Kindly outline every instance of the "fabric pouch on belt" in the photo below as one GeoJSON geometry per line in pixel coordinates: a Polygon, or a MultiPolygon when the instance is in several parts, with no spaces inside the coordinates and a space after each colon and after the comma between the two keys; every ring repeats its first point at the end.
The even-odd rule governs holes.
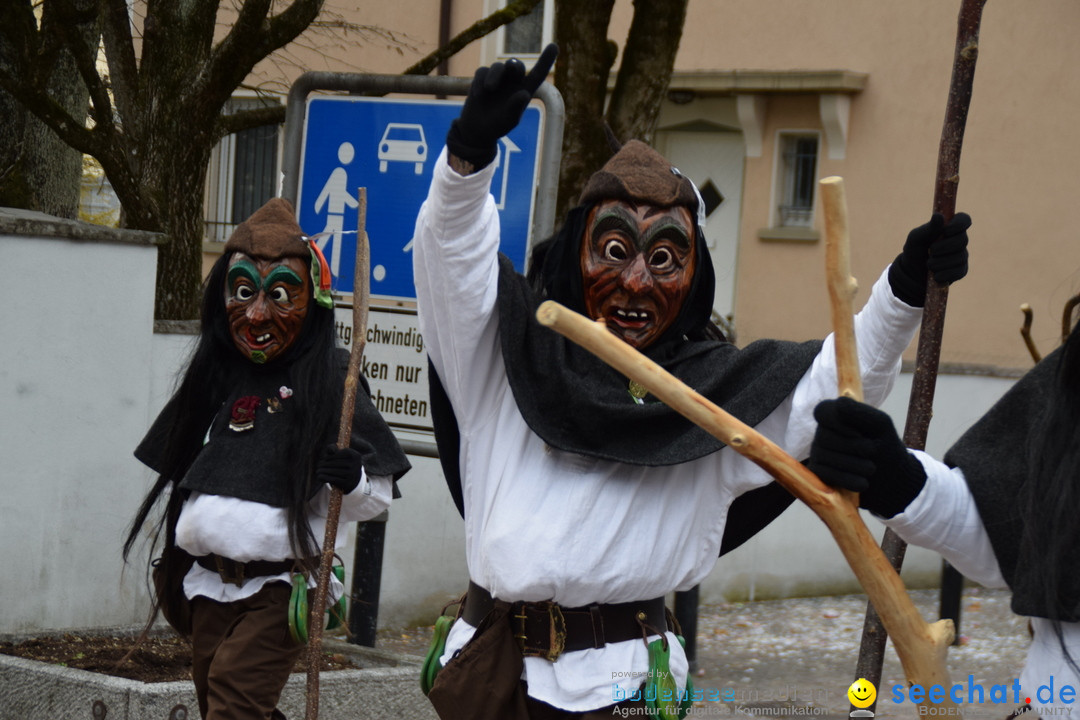
{"type": "Polygon", "coordinates": [[[514,638],[509,620],[510,604],[496,599],[493,608],[479,625],[473,637],[438,673],[428,696],[438,715],[445,720],[489,720],[493,718],[507,718],[528,717],[525,701],[526,693],[522,682],[523,658],[514,638]]]}

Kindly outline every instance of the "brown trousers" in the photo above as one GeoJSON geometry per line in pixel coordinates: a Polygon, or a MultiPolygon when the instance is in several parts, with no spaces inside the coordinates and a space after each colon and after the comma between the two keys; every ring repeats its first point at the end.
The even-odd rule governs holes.
{"type": "Polygon", "coordinates": [[[193,655],[192,672],[201,714],[204,720],[284,720],[285,716],[276,707],[280,694],[303,647],[292,640],[289,633],[287,615],[291,586],[280,582],[270,582],[254,596],[233,603],[220,603],[204,597],[196,597],[192,603],[192,635],[193,655]]]}
{"type": "Polygon", "coordinates": [[[613,717],[616,709],[644,707],[644,700],[629,701],[582,713],[561,710],[528,696],[525,683],[520,679],[523,667],[523,658],[513,637],[508,620],[509,604],[503,601],[495,601],[495,607],[480,624],[474,636],[450,662],[440,670],[429,695],[429,699],[443,720],[583,720],[596,720],[613,717]]]}

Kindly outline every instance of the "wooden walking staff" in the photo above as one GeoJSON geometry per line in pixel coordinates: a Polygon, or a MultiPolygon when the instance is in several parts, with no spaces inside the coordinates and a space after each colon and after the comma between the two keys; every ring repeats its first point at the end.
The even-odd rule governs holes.
{"type": "MultiPolygon", "coordinates": [[[[946,224],[953,218],[959,179],[959,163],[978,52],[978,37],[982,11],[986,0],[962,0],[959,13],[952,75],[939,149],[933,205],[933,211],[943,214],[946,224]]],[[[927,292],[903,440],[907,447],[921,450],[925,448],[927,432],[931,417],[949,287],[939,284],[929,274],[927,292]]],[[[868,605],[855,677],[867,679],[875,685],[879,685],[887,635],[872,604],[868,605]]],[[[897,571],[902,566],[907,544],[888,528],[882,540],[882,549],[897,571]]]]}
{"type": "Polygon", "coordinates": [[[859,401],[863,401],[863,390],[859,368],[853,318],[853,300],[858,288],[855,278],[851,276],[848,226],[847,221],[846,197],[842,178],[833,176],[822,179],[819,183],[822,193],[824,224],[826,240],[826,273],[830,302],[834,343],[837,359],[837,374],[839,395],[859,401]]]}
{"type": "MultiPolygon", "coordinates": [[[[338,450],[350,446],[356,394],[366,340],[369,299],[369,245],[366,230],[366,188],[358,188],[358,228],[354,279],[353,318],[350,353],[345,381],[337,444],[338,450]]],[[[308,645],[308,666],[306,692],[306,720],[316,720],[318,716],[320,659],[329,580],[332,569],[343,492],[337,488],[330,488],[327,519],[316,589],[310,613],[311,622],[308,645]]]]}
{"type": "MultiPolygon", "coordinates": [[[[853,302],[858,286],[850,271],[850,245],[847,220],[846,195],[842,178],[834,176],[822,179],[819,183],[821,190],[826,247],[826,278],[830,304],[837,372],[838,395],[862,402],[864,397],[855,336],[853,302]]],[[[845,490],[837,491],[858,507],[858,494],[845,490]]]]}
{"type": "MultiPolygon", "coordinates": [[[[911,601],[899,576],[886,559],[864,523],[856,506],[836,490],[826,485],[804,466],[758,432],[727,413],[609,332],[601,321],[592,321],[552,301],[546,301],[537,310],[537,320],[593,353],[712,435],[769,472],[790,492],[808,505],[825,522],[856,576],[879,611],[890,633],[909,682],[928,687],[935,685],[950,687],[945,657],[953,636],[952,623],[946,620],[927,625],[911,601]]],[[[936,705],[939,709],[948,705],[947,701],[936,705]]]]}

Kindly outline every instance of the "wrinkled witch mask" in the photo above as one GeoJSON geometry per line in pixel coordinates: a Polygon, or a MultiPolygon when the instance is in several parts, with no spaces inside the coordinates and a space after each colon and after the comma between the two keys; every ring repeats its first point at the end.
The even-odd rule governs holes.
{"type": "Polygon", "coordinates": [[[694,222],[689,210],[682,206],[662,207],[646,204],[634,204],[619,200],[607,200],[599,202],[589,213],[581,245],[581,266],[586,313],[594,319],[603,319],[611,331],[634,348],[644,348],[656,340],[674,323],[690,291],[696,263],[694,248],[694,222]]]}
{"type": "Polygon", "coordinates": [[[285,257],[274,259],[257,258],[238,252],[230,260],[226,277],[225,306],[231,336],[236,347],[244,356],[257,363],[269,362],[280,356],[292,346],[300,336],[312,297],[312,285],[306,263],[298,257],[285,257]]]}

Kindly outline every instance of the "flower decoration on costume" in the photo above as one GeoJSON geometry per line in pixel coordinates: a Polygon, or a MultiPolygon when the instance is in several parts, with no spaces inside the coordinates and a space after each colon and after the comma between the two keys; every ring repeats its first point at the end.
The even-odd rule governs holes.
{"type": "Polygon", "coordinates": [[[230,421],[230,429],[239,432],[247,431],[253,428],[255,420],[255,412],[261,399],[257,396],[245,396],[240,398],[233,404],[230,421]]]}

